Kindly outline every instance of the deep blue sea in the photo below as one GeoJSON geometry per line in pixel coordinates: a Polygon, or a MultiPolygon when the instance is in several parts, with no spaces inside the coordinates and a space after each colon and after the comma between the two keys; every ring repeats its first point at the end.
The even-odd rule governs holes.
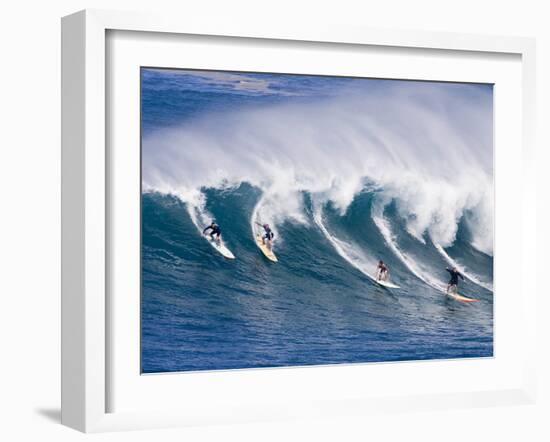
{"type": "MultiPolygon", "coordinates": [[[[369,82],[354,79],[266,74],[231,74],[142,69],[143,192],[142,197],[142,302],[141,306],[142,368],[143,373],[456,358],[488,357],[493,355],[493,252],[478,245],[487,233],[478,233],[488,211],[464,189],[464,181],[431,172],[435,154],[414,167],[419,156],[425,156],[426,144],[448,132],[447,140],[471,123],[465,118],[458,126],[438,120],[437,131],[401,134],[400,116],[387,126],[384,122],[392,112],[378,105],[372,116],[357,98],[362,92],[374,102],[399,95],[390,81],[369,82]],[[269,262],[256,246],[253,233],[256,220],[270,222],[276,231],[274,250],[280,262],[269,262]],[[448,277],[445,267],[455,263],[468,277],[458,285],[461,293],[480,300],[471,304],[460,303],[443,294],[448,277]],[[221,226],[224,242],[237,259],[225,259],[199,234],[211,218],[221,226]],[[390,267],[391,281],[402,288],[387,290],[372,280],[378,258],[390,267]],[[434,177],[446,185],[422,185],[434,177]],[[371,165],[386,156],[399,160],[371,165]],[[392,162],[392,173],[376,174],[392,162]],[[350,179],[357,170],[368,171],[357,179],[350,179]],[[336,146],[331,159],[323,159],[332,146],[336,146]],[[322,171],[309,176],[309,166],[322,171]],[[354,144],[349,156],[345,147],[354,144]],[[369,154],[362,157],[362,145],[369,154]]],[[[482,86],[456,87],[434,113],[443,120],[448,108],[474,105],[493,96],[482,86]],[[460,104],[447,104],[457,96],[460,104]]],[[[443,159],[456,154],[468,169],[470,151],[454,152],[472,141],[471,132],[449,143],[452,153],[442,152],[443,159]]],[[[413,104],[426,113],[434,90],[424,99],[423,83],[420,91],[407,95],[406,110],[413,104]]],[[[482,147],[474,145],[471,170],[482,147]]],[[[429,127],[430,113],[416,127],[429,127]]],[[[471,173],[477,180],[486,171],[471,173]]]]}

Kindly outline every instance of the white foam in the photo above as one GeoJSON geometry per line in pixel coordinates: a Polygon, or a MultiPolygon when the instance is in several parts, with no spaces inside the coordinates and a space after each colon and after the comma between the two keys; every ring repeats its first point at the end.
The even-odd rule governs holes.
{"type": "Polygon", "coordinates": [[[210,225],[214,219],[213,215],[208,212],[205,207],[206,199],[204,193],[197,192],[197,193],[186,195],[185,196],[181,195],[179,196],[183,201],[185,197],[187,210],[192,221],[198,231],[201,235],[205,227],[210,225]]]}

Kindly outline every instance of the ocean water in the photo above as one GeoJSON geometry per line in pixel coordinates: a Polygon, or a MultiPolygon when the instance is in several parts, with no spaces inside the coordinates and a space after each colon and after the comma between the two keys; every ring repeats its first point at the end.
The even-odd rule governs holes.
{"type": "Polygon", "coordinates": [[[142,369],[144,373],[452,358],[488,357],[493,355],[492,156],[492,90],[489,86],[284,75],[142,69],[142,369]],[[280,262],[270,263],[255,245],[256,222],[269,222],[275,232],[274,250],[280,262]],[[462,269],[467,279],[460,283],[460,293],[480,300],[466,305],[444,295],[450,264],[462,269]],[[224,243],[237,257],[227,261],[201,236],[200,231],[213,219],[221,226],[224,243]],[[391,281],[402,288],[388,290],[372,281],[378,259],[389,265],[391,281]]]}

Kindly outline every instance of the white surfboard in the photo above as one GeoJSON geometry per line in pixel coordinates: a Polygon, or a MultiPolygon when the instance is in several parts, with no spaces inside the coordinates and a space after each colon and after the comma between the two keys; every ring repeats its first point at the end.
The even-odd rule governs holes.
{"type": "Polygon", "coordinates": [[[210,236],[205,236],[206,239],[212,247],[218,251],[221,255],[228,259],[235,259],[235,257],[233,253],[227,248],[221,239],[219,240],[213,239],[212,240],[210,236]]]}
{"type": "Polygon", "coordinates": [[[261,235],[257,235],[259,236],[256,236],[256,243],[262,252],[270,261],[274,262],[278,262],[278,260],[272,249],[271,249],[266,245],[263,243],[261,235]]]}
{"type": "Polygon", "coordinates": [[[389,288],[396,288],[394,289],[400,288],[400,287],[396,285],[386,281],[380,280],[375,280],[376,283],[384,287],[389,288]]]}

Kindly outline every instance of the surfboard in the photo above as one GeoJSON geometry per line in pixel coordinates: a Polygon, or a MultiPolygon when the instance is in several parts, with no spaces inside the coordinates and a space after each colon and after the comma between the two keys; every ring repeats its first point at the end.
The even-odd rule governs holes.
{"type": "Polygon", "coordinates": [[[452,298],[458,301],[466,303],[479,302],[479,300],[477,299],[466,297],[458,294],[452,293],[448,293],[447,295],[452,298]]]}
{"type": "Polygon", "coordinates": [[[235,259],[235,257],[233,253],[226,247],[222,240],[219,241],[211,239],[209,236],[206,239],[212,247],[218,251],[221,255],[228,259],[235,259]]]}
{"type": "Polygon", "coordinates": [[[400,287],[396,285],[386,281],[379,280],[375,280],[376,283],[384,287],[389,288],[400,288],[400,287]]]}
{"type": "Polygon", "coordinates": [[[274,262],[278,262],[278,260],[276,256],[273,252],[273,251],[268,248],[267,245],[263,244],[261,235],[257,235],[259,236],[256,236],[256,243],[259,248],[262,252],[270,261],[274,262]]]}

